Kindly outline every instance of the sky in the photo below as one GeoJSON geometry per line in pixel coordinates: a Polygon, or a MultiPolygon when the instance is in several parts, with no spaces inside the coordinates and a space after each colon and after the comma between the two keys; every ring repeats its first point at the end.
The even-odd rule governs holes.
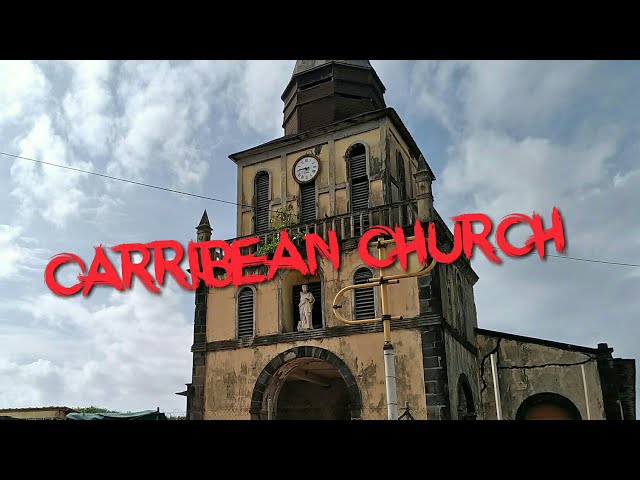
{"type": "MultiPolygon", "coordinates": [[[[123,292],[97,287],[90,296],[57,297],[44,284],[44,269],[51,256],[68,251],[91,263],[95,246],[160,240],[195,241],[195,228],[206,208],[216,239],[235,237],[235,206],[125,183],[0,155],[0,408],[60,405],[72,407],[93,405],[120,411],[155,410],[185,412],[187,399],[177,395],[191,379],[194,296],[169,280],[160,294],[150,294],[140,285],[123,292]]],[[[640,201],[640,63],[631,61],[370,61],[387,88],[386,103],[398,112],[436,175],[433,189],[435,207],[445,220],[462,213],[481,212],[497,222],[510,213],[540,214],[547,226],[554,206],[563,214],[568,256],[639,265],[640,229],[637,212],[640,201]]],[[[282,136],[282,95],[296,60],[276,61],[0,61],[0,151],[21,156],[235,202],[236,168],[229,155],[282,136]]],[[[472,264],[480,279],[474,288],[479,327],[592,347],[604,341],[614,348],[614,357],[640,358],[640,268],[532,255],[517,259],[498,254],[504,261],[495,266],[477,253],[472,264]]],[[[78,272],[64,268],[59,278],[71,280],[78,272]]],[[[513,240],[530,234],[516,227],[513,240]]]]}

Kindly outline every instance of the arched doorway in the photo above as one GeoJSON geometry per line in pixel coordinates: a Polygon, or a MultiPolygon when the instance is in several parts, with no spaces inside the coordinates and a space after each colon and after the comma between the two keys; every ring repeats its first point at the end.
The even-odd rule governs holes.
{"type": "Polygon", "coordinates": [[[356,380],[344,362],[331,352],[319,347],[295,347],[276,356],[263,370],[258,378],[252,395],[251,412],[251,419],[300,420],[347,420],[360,418],[361,408],[361,396],[356,380]]]}
{"type": "Polygon", "coordinates": [[[536,394],[523,401],[516,414],[516,420],[581,420],[580,412],[573,402],[561,395],[553,393],[546,392],[544,393],[536,394]]]}
{"type": "Polygon", "coordinates": [[[467,377],[465,374],[461,374],[458,383],[458,420],[476,420],[476,415],[475,404],[472,390],[467,377]]]}

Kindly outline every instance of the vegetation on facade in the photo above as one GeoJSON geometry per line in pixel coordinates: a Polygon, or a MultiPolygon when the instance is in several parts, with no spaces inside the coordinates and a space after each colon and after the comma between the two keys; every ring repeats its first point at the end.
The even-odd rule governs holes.
{"type": "Polygon", "coordinates": [[[260,244],[255,255],[259,256],[264,255],[270,257],[274,254],[280,241],[280,232],[286,230],[292,242],[296,245],[300,245],[304,235],[301,231],[290,231],[291,227],[298,224],[297,216],[292,211],[292,205],[287,205],[277,209],[271,219],[270,225],[270,229],[276,232],[272,236],[268,236],[265,242],[260,244]]]}

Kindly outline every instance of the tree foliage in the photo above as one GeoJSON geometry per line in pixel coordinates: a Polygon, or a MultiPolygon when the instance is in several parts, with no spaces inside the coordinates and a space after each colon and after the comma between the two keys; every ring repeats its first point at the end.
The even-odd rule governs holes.
{"type": "Polygon", "coordinates": [[[91,413],[89,414],[96,413],[121,413],[116,411],[107,409],[101,407],[91,406],[89,407],[76,407],[72,409],[76,411],[76,412],[81,413],[91,413]]]}

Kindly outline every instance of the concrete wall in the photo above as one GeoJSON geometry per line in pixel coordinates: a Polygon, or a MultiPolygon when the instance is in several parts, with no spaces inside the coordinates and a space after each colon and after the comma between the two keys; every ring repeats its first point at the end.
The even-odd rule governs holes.
{"type": "MultiPolygon", "coordinates": [[[[386,395],[382,347],[383,339],[380,333],[364,334],[266,345],[208,352],[207,357],[205,403],[205,419],[250,419],[249,409],[253,390],[259,375],[265,367],[276,355],[293,347],[303,345],[320,347],[332,352],[344,361],[356,379],[362,398],[362,419],[386,419],[386,395]]],[[[416,367],[416,362],[421,356],[420,331],[408,330],[393,330],[393,338],[396,354],[395,360],[399,406],[403,406],[405,401],[409,402],[412,415],[417,419],[426,419],[424,380],[422,370],[416,367]]]]}
{"type": "MultiPolygon", "coordinates": [[[[564,396],[576,406],[582,418],[587,420],[587,410],[581,370],[579,365],[573,366],[549,366],[530,369],[500,369],[498,375],[503,416],[507,420],[515,419],[517,411],[523,401],[535,394],[548,392],[564,396]]],[[[532,366],[553,363],[567,364],[580,362],[588,358],[588,354],[579,351],[564,349],[542,344],[501,338],[499,350],[499,367],[532,366]]],[[[600,420],[605,418],[601,386],[596,360],[585,363],[585,370],[591,419],[600,420]]],[[[487,386],[482,396],[485,419],[497,419],[490,359],[484,361],[484,372],[483,377],[487,386]]],[[[477,343],[481,358],[493,350],[499,340],[497,337],[477,334],[477,343]]]]}

